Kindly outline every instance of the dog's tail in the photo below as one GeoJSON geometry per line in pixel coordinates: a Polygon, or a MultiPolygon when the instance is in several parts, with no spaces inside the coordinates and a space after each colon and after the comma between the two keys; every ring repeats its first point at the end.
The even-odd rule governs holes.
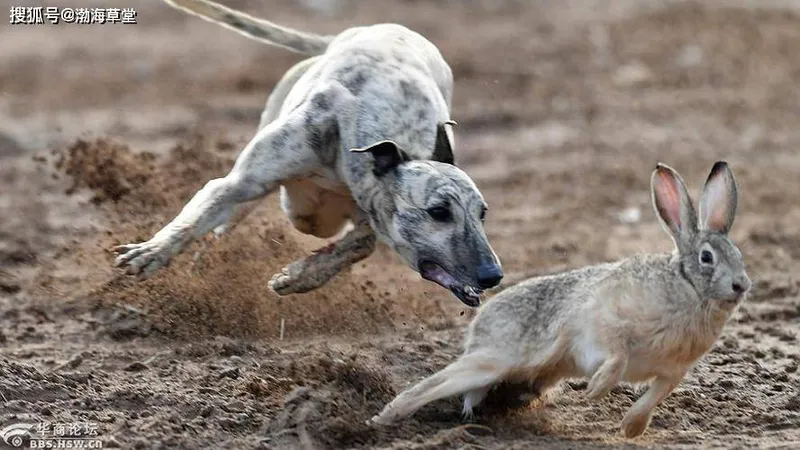
{"type": "Polygon", "coordinates": [[[334,36],[325,36],[308,33],[281,26],[208,0],[163,0],[174,7],[236,31],[248,37],[306,55],[319,55],[323,53],[334,36]]]}

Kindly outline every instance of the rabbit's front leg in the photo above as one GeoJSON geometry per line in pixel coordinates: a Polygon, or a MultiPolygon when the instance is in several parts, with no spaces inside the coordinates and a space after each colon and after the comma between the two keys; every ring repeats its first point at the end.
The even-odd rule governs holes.
{"type": "Polygon", "coordinates": [[[613,355],[601,364],[588,383],[586,396],[591,400],[597,400],[608,394],[614,386],[616,386],[622,379],[627,367],[628,362],[628,358],[627,354],[622,352],[613,355]]]}
{"type": "Polygon", "coordinates": [[[631,438],[639,436],[644,432],[648,425],[654,408],[667,397],[680,382],[682,377],[672,378],[657,377],[651,384],[647,392],[639,398],[625,415],[621,425],[626,437],[631,438]]]}

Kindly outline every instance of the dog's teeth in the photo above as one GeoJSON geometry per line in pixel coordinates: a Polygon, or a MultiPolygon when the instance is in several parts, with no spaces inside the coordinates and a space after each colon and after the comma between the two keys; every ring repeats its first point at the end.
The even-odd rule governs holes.
{"type": "Polygon", "coordinates": [[[470,286],[468,286],[464,288],[464,292],[470,295],[475,296],[480,296],[481,292],[474,288],[470,286]]]}

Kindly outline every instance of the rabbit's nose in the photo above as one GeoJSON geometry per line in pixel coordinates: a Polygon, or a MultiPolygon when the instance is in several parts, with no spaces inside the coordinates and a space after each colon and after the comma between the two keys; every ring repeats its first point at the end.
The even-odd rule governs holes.
{"type": "Polygon", "coordinates": [[[504,274],[502,268],[496,264],[483,264],[478,267],[477,275],[479,287],[483,289],[488,289],[497,286],[503,278],[504,274]]]}
{"type": "Polygon", "coordinates": [[[732,284],[732,288],[735,293],[742,293],[746,291],[750,288],[751,283],[749,279],[745,276],[741,276],[734,279],[732,284]]]}

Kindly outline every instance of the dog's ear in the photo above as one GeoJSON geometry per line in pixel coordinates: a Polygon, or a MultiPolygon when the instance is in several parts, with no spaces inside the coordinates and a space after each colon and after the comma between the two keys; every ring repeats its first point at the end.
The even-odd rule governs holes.
{"type": "Polygon", "coordinates": [[[453,151],[445,126],[453,126],[458,125],[454,120],[449,120],[438,125],[435,147],[431,159],[434,161],[455,165],[453,151]]]}
{"type": "Polygon", "coordinates": [[[384,140],[363,148],[355,148],[350,150],[351,152],[362,153],[366,152],[371,153],[374,159],[374,165],[373,172],[376,176],[380,177],[388,173],[401,164],[409,160],[408,155],[394,142],[390,140],[384,140]]]}

